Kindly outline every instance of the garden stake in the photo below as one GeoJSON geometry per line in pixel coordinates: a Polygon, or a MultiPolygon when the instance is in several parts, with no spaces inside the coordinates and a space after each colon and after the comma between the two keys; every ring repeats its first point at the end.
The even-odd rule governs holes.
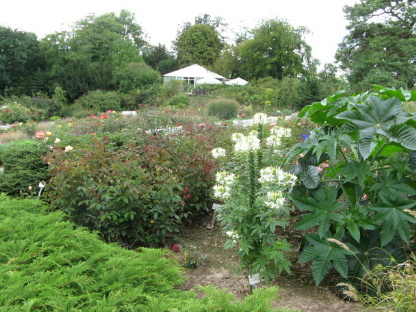
{"type": "Polygon", "coordinates": [[[39,185],[38,185],[40,189],[38,194],[38,198],[36,199],[39,199],[43,189],[44,187],[46,185],[41,182],[39,182],[39,185]]]}

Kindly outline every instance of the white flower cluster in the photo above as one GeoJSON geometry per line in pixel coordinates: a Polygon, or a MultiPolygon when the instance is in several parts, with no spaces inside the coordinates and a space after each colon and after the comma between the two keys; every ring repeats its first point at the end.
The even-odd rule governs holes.
{"type": "Polygon", "coordinates": [[[226,150],[222,148],[218,147],[219,148],[214,148],[211,152],[214,158],[223,157],[227,156],[226,155],[226,150]]]}
{"type": "MultiPolygon", "coordinates": [[[[270,135],[267,139],[266,137],[266,145],[273,148],[278,147],[281,143],[281,138],[284,137],[290,137],[291,135],[291,129],[289,128],[277,127],[273,127],[270,131],[270,135]]],[[[276,150],[273,151],[276,152],[276,150]]]]}
{"type": "Polygon", "coordinates": [[[280,187],[285,188],[292,187],[295,185],[297,178],[295,175],[286,172],[281,169],[282,168],[276,167],[267,167],[265,168],[260,170],[260,175],[259,182],[264,183],[271,183],[278,184],[280,187]]]}
{"type": "Polygon", "coordinates": [[[229,198],[231,196],[230,191],[231,191],[231,187],[235,181],[235,174],[224,171],[222,171],[216,173],[216,180],[217,184],[213,187],[214,191],[214,195],[216,198],[225,199],[229,198]]]}
{"type": "Polygon", "coordinates": [[[239,234],[238,236],[237,232],[233,231],[227,231],[226,234],[227,235],[232,239],[234,243],[238,242],[235,240],[239,239],[239,234]]]}
{"type": "Polygon", "coordinates": [[[231,139],[235,142],[236,142],[234,148],[236,152],[245,152],[259,150],[260,148],[260,141],[258,138],[258,132],[254,130],[253,129],[246,137],[244,134],[240,133],[235,133],[233,134],[231,139]]]}
{"type": "Polygon", "coordinates": [[[285,202],[285,198],[283,197],[283,193],[280,191],[276,192],[268,192],[267,194],[267,198],[265,202],[265,205],[273,209],[279,209],[284,206],[285,202]]]}
{"type": "Polygon", "coordinates": [[[268,123],[268,118],[267,114],[263,113],[258,113],[253,116],[253,123],[258,124],[264,124],[268,123]]]}

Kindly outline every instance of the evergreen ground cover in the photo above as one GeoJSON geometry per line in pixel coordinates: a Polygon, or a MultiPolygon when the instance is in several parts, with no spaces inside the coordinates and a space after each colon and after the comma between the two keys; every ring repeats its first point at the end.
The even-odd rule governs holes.
{"type": "Polygon", "coordinates": [[[26,199],[13,199],[2,194],[0,198],[0,230],[2,242],[0,246],[0,311],[165,311],[288,311],[284,309],[272,309],[270,300],[275,298],[277,291],[275,287],[261,290],[241,301],[236,301],[232,295],[205,286],[205,297],[201,299],[196,298],[196,293],[181,291],[174,288],[183,281],[182,270],[179,265],[166,257],[167,250],[142,248],[138,251],[131,251],[101,241],[96,233],[92,233],[85,229],[76,227],[59,212],[50,213],[42,201],[26,199]]]}

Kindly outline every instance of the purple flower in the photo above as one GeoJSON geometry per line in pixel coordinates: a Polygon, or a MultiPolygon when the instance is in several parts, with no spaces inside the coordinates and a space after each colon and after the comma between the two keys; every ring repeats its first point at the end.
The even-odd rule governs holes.
{"type": "Polygon", "coordinates": [[[311,135],[308,134],[301,134],[302,139],[305,140],[311,135]]]}

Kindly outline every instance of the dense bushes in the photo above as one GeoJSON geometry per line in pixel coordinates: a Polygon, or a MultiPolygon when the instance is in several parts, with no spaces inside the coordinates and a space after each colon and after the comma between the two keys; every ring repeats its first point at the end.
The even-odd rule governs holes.
{"type": "Polygon", "coordinates": [[[45,119],[45,111],[41,109],[34,107],[28,108],[22,105],[23,104],[8,102],[4,102],[4,105],[0,109],[0,123],[8,124],[31,121],[41,121],[45,119]]]}
{"type": "Polygon", "coordinates": [[[99,90],[91,91],[87,94],[81,97],[75,101],[75,105],[79,105],[83,109],[91,110],[95,113],[105,112],[109,110],[120,111],[122,102],[122,97],[119,93],[115,92],[106,92],[99,90]]]}
{"type": "Polygon", "coordinates": [[[173,106],[177,108],[184,108],[188,106],[189,106],[190,102],[189,96],[188,95],[183,93],[179,93],[171,97],[166,103],[166,105],[171,106],[173,106]]]}
{"type": "Polygon", "coordinates": [[[236,117],[238,111],[239,105],[237,101],[230,99],[218,99],[210,101],[207,105],[209,107],[207,112],[208,116],[213,116],[217,117],[221,119],[231,119],[236,117]]]}
{"type": "Polygon", "coordinates": [[[0,174],[0,190],[10,195],[17,196],[23,194],[36,195],[38,183],[42,181],[47,181],[50,177],[48,173],[47,165],[42,161],[41,157],[45,155],[47,151],[45,148],[39,148],[36,142],[24,141],[29,144],[16,144],[10,143],[6,145],[4,149],[2,148],[0,153],[1,161],[4,167],[4,172],[0,174]]]}
{"type": "MultiPolygon", "coordinates": [[[[191,128],[186,131],[168,136],[160,134],[154,136],[142,133],[135,144],[124,145],[122,149],[118,149],[108,140],[94,140],[89,147],[67,151],[57,148],[46,157],[52,177],[47,186],[46,198],[53,209],[61,209],[70,215],[76,223],[99,231],[106,240],[119,242],[126,247],[145,246],[158,246],[162,244],[167,234],[177,232],[182,221],[195,217],[202,212],[209,197],[212,180],[211,171],[214,165],[210,153],[215,135],[202,135],[191,128]]],[[[203,129],[213,132],[217,129],[203,129]]]]}

